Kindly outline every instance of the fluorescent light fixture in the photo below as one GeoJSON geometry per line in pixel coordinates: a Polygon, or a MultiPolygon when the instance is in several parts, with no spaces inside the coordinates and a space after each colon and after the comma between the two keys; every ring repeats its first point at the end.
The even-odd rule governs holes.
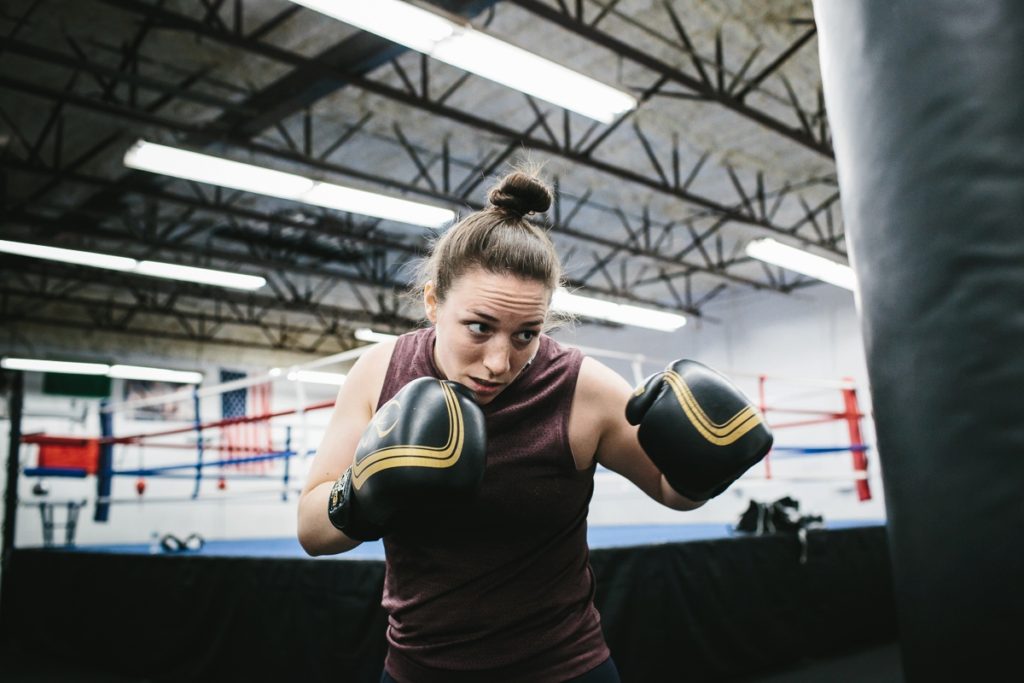
{"type": "Polygon", "coordinates": [[[747,243],[746,252],[750,257],[856,292],[856,279],[853,268],[781,243],[768,237],[747,243]]]}
{"type": "Polygon", "coordinates": [[[108,364],[76,362],[57,361],[37,359],[15,358],[4,358],[0,363],[0,367],[11,370],[88,375],[106,375],[109,369],[108,364]]]}
{"type": "Polygon", "coordinates": [[[318,206],[420,226],[439,227],[452,221],[456,214],[448,209],[346,187],[297,175],[149,142],[139,139],[125,154],[123,164],[131,168],[318,206]]]}
{"type": "Polygon", "coordinates": [[[357,340],[361,341],[377,343],[397,339],[398,335],[389,334],[376,332],[368,328],[360,328],[355,330],[354,335],[357,340]]]}
{"type": "Polygon", "coordinates": [[[200,372],[183,371],[128,365],[117,364],[112,366],[107,374],[112,378],[156,381],[185,384],[200,384],[204,378],[200,372]]]}
{"type": "Polygon", "coordinates": [[[299,201],[323,207],[415,225],[437,227],[453,221],[455,215],[453,211],[420,203],[323,182],[316,182],[312,188],[301,197],[299,201]]]}
{"type": "Polygon", "coordinates": [[[97,253],[4,240],[0,240],[0,251],[17,255],[114,270],[123,271],[132,271],[138,263],[135,259],[97,253]]]}
{"type": "Polygon", "coordinates": [[[104,375],[113,378],[151,380],[187,384],[200,384],[203,379],[203,374],[196,372],[116,364],[112,366],[102,363],[92,363],[57,361],[39,359],[5,358],[0,362],[0,367],[7,369],[29,371],[85,375],[104,375]]]}
{"type": "Polygon", "coordinates": [[[144,275],[246,290],[258,289],[267,283],[263,277],[209,269],[152,261],[139,261],[135,259],[92,252],[74,250],[0,240],[0,251],[13,254],[144,275]]]}
{"type": "Polygon", "coordinates": [[[143,275],[220,286],[230,288],[251,290],[261,288],[267,282],[263,277],[174,264],[151,261],[141,261],[134,272],[143,275]]]}
{"type": "Polygon", "coordinates": [[[287,376],[289,380],[300,382],[334,385],[338,386],[344,383],[347,375],[340,373],[336,373],[306,370],[291,371],[287,376]]]}
{"type": "Polygon", "coordinates": [[[673,331],[685,325],[686,317],[677,314],[610,302],[572,294],[560,287],[554,294],[552,300],[553,309],[582,316],[662,331],[673,331]]]}
{"type": "Polygon", "coordinates": [[[174,176],[179,178],[276,197],[292,199],[310,190],[315,182],[296,175],[181,149],[138,140],[125,154],[124,164],[130,168],[174,176]]]}
{"type": "Polygon", "coordinates": [[[409,3],[396,0],[292,0],[299,4],[432,57],[438,60],[606,124],[610,123],[619,115],[635,108],[638,103],[634,96],[474,29],[467,24],[459,23],[409,3]]]}

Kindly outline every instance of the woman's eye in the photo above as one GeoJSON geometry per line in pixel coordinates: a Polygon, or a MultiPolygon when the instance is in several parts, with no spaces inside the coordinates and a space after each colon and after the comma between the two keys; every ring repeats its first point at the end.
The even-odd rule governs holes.
{"type": "Polygon", "coordinates": [[[516,334],[517,340],[524,342],[528,342],[533,340],[537,336],[538,332],[531,330],[523,331],[516,334]]]}
{"type": "Polygon", "coordinates": [[[489,329],[488,325],[482,323],[476,322],[472,322],[467,324],[468,329],[475,334],[485,334],[489,329]]]}

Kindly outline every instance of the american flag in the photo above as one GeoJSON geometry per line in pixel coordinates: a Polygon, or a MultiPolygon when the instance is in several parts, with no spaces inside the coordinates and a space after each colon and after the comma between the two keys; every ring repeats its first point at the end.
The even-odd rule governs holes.
{"type": "MultiPolygon", "coordinates": [[[[241,388],[235,390],[229,391],[222,394],[222,419],[242,417],[247,414],[247,388],[241,388]]],[[[220,374],[220,379],[221,383],[229,382],[246,377],[247,373],[221,369],[220,374]]]]}

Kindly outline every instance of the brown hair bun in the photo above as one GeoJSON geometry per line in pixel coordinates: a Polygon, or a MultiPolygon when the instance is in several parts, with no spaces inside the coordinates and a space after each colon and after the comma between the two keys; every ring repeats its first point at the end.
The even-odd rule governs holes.
{"type": "Polygon", "coordinates": [[[553,199],[550,189],[542,182],[529,174],[519,171],[515,171],[502,178],[497,185],[488,192],[488,200],[495,209],[505,212],[515,217],[520,218],[532,212],[544,212],[550,207],[553,199]]]}

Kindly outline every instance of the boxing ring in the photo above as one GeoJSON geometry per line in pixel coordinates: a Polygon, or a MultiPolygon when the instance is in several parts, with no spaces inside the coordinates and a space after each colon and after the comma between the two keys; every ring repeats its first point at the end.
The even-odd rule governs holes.
{"type": "MultiPolygon", "coordinates": [[[[23,477],[37,480],[31,495],[22,495],[22,506],[39,509],[44,545],[57,544],[56,532],[64,529],[64,546],[74,546],[82,512],[87,509],[94,524],[107,526],[114,508],[129,507],[142,514],[147,507],[223,503],[294,503],[320,436],[316,429],[323,426],[336,400],[308,400],[304,382],[294,383],[296,394],[282,406],[276,388],[302,374],[351,362],[371,347],[365,346],[286,369],[277,369],[162,395],[136,397],[100,405],[97,434],[84,437],[50,433],[28,433],[21,437],[23,477]],[[48,480],[81,480],[82,486],[72,489],[61,483],[63,495],[46,496],[48,480]],[[149,422],[129,418],[147,410],[174,419],[149,422]],[[229,411],[231,400],[242,405],[229,411]]],[[[827,380],[728,373],[749,395],[757,397],[759,408],[776,435],[776,444],[767,457],[733,485],[737,493],[749,497],[778,495],[779,484],[805,491],[831,482],[855,492],[857,502],[871,501],[867,446],[862,423],[867,416],[859,406],[856,387],[851,379],[827,380]]],[[[667,365],[668,360],[580,346],[582,352],[620,366],[635,384],[667,365]]],[[[717,522],[696,533],[683,526],[675,531],[653,530],[675,540],[686,540],[691,533],[729,535],[728,521],[735,521],[739,508],[711,520],[696,515],[694,522],[717,522]]],[[[600,508],[606,489],[635,492],[617,475],[598,466],[594,507],[600,508]]],[[[594,510],[593,527],[629,527],[614,510],[594,510]]],[[[102,533],[88,545],[131,545],[132,539],[117,539],[102,533]]],[[[618,528],[601,533],[621,537],[626,532],[618,528]]],[[[631,505],[630,499],[612,496],[616,504],[631,505]]],[[[173,529],[179,537],[197,530],[173,529]]],[[[668,526],[680,526],[676,515],[668,526]]],[[[638,539],[647,538],[644,531],[636,531],[638,539]]],[[[846,523],[843,517],[828,522],[846,523]]]]}
{"type": "MultiPolygon", "coordinates": [[[[22,436],[22,509],[39,509],[44,543],[14,549],[5,581],[17,587],[4,603],[4,628],[28,648],[124,674],[173,680],[252,680],[329,679],[338,669],[350,670],[355,681],[377,681],[383,660],[385,616],[379,604],[384,570],[382,543],[372,541],[338,557],[308,558],[292,534],[226,539],[181,525],[157,536],[75,542],[74,527],[106,528],[147,515],[199,515],[202,509],[234,516],[293,511],[315,444],[316,423],[325,421],[335,400],[308,400],[302,388],[290,405],[276,405],[272,385],[299,371],[294,368],[179,391],[171,395],[106,403],[98,412],[98,432],[87,436],[32,432],[22,436]],[[125,419],[125,412],[159,408],[176,403],[174,421],[142,424],[125,419]],[[224,417],[225,396],[246,389],[246,412],[224,417]],[[105,657],[111,643],[117,643],[117,661],[105,657]]],[[[750,534],[737,532],[736,517],[652,523],[602,522],[601,511],[614,515],[627,501],[614,498],[626,480],[599,467],[588,535],[603,627],[624,680],[651,680],[665,671],[686,671],[689,680],[724,680],[896,639],[886,531],[881,519],[827,518],[804,533],[750,534]]],[[[853,384],[845,380],[825,383],[750,374],[739,379],[773,425],[779,446],[722,498],[736,508],[781,486],[845,496],[855,505],[870,503],[868,447],[853,384]]],[[[664,366],[659,359],[583,349],[626,365],[634,381],[664,366]]],[[[315,361],[317,369],[351,360],[365,348],[315,361]]]]}

